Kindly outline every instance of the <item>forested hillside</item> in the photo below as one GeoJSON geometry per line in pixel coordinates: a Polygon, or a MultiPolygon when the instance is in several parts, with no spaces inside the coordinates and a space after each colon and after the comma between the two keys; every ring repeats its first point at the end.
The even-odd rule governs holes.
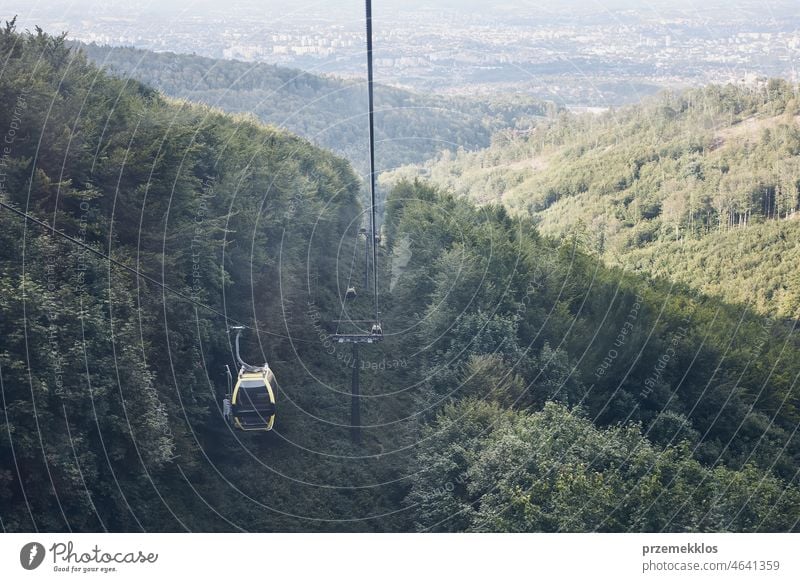
{"type": "Polygon", "coordinates": [[[800,351],[791,321],[759,317],[695,292],[604,267],[575,234],[558,242],[539,235],[535,221],[493,205],[478,207],[419,182],[400,182],[388,198],[380,253],[384,343],[362,348],[362,445],[349,441],[349,352],[327,339],[334,318],[365,319],[371,306],[368,293],[343,306],[363,219],[357,196],[360,185],[347,162],[283,131],[197,105],[172,102],[144,84],[110,76],[53,36],[16,32],[10,24],[0,34],[0,48],[6,59],[0,78],[0,129],[6,137],[0,180],[0,199],[148,277],[138,276],[10,211],[0,208],[0,524],[4,531],[795,531],[800,527],[798,378],[800,351]],[[246,323],[245,359],[270,362],[279,383],[276,429],[267,435],[232,432],[219,413],[225,364],[233,364],[226,324],[246,323]]]}
{"type": "Polygon", "coordinates": [[[387,479],[378,468],[335,455],[348,447],[347,403],[335,390],[337,381],[346,387],[346,368],[334,359],[320,365],[318,333],[308,319],[310,300],[323,318],[334,312],[336,250],[344,231],[360,225],[356,178],[347,163],[292,135],[195,105],[170,103],[139,82],[113,79],[64,46],[63,38],[16,33],[8,27],[0,39],[6,61],[0,82],[0,126],[10,142],[3,160],[2,199],[170,288],[140,278],[4,210],[0,211],[0,371],[3,399],[0,436],[0,514],[5,531],[178,530],[326,528],[325,516],[358,515],[360,494],[349,489],[361,479],[387,479]],[[278,432],[263,439],[231,434],[219,415],[225,364],[233,364],[226,326],[239,321],[255,327],[245,338],[246,357],[253,362],[268,359],[277,372],[282,406],[278,432]],[[323,521],[304,522],[307,514],[323,521]],[[311,292],[308,272],[316,278],[311,292]],[[302,365],[310,354],[310,370],[302,365]]]}
{"type": "Polygon", "coordinates": [[[416,473],[408,500],[413,506],[416,527],[427,530],[552,531],[708,531],[797,528],[800,515],[796,488],[785,485],[797,481],[800,353],[793,323],[756,316],[673,285],[658,284],[605,267],[581,251],[576,236],[559,243],[541,238],[532,219],[512,219],[503,208],[490,205],[480,209],[422,184],[400,183],[390,198],[386,222],[392,252],[404,263],[391,299],[401,309],[393,315],[393,328],[401,332],[402,353],[415,357],[421,375],[414,386],[421,414],[433,421],[422,428],[416,452],[416,473]]]}
{"type": "MultiPolygon", "coordinates": [[[[587,248],[614,264],[669,278],[733,302],[750,304],[764,314],[800,317],[800,285],[794,269],[798,255],[800,195],[800,103],[796,87],[777,79],[751,88],[713,86],[680,94],[665,94],[647,103],[598,116],[564,114],[524,135],[506,133],[498,135],[490,148],[479,152],[444,155],[421,171],[457,194],[478,202],[501,201],[512,209],[535,215],[542,233],[558,236],[577,233],[587,248]]],[[[405,168],[386,178],[390,181],[420,173],[418,168],[405,168]]]]}
{"type": "MultiPolygon", "coordinates": [[[[171,96],[203,103],[234,113],[252,113],[262,121],[291,131],[350,160],[362,175],[368,173],[365,122],[367,96],[365,83],[259,63],[212,59],[198,56],[151,52],[132,48],[80,45],[91,61],[122,76],[141,80],[171,96]]],[[[472,150],[488,146],[493,133],[501,129],[531,127],[538,118],[556,112],[556,107],[521,97],[509,98],[492,103],[469,99],[417,94],[379,84],[375,91],[375,119],[380,169],[391,169],[403,164],[423,162],[442,151],[472,150]]]]}

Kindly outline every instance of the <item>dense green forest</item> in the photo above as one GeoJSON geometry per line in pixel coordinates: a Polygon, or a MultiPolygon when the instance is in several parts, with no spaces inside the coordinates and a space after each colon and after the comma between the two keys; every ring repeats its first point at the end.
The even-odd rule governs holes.
{"type": "Polygon", "coordinates": [[[717,294],[727,301],[751,305],[761,313],[800,317],[800,283],[795,272],[800,211],[800,96],[795,86],[780,80],[769,80],[754,87],[714,86],[678,94],[666,93],[643,104],[600,115],[564,115],[540,124],[530,133],[499,133],[490,148],[477,152],[446,153],[422,168],[404,168],[385,178],[390,182],[422,173],[456,193],[481,203],[500,200],[511,209],[535,216],[543,233],[556,236],[580,235],[586,247],[613,264],[678,281],[703,292],[717,294]]]}
{"type": "MultiPolygon", "coordinates": [[[[362,175],[368,172],[365,128],[366,84],[362,81],[349,80],[266,64],[214,59],[192,55],[154,52],[125,47],[91,45],[79,45],[91,61],[122,76],[137,79],[159,89],[169,96],[207,104],[233,113],[251,113],[263,122],[287,129],[350,160],[362,175]]],[[[556,113],[555,104],[538,102],[519,96],[493,102],[419,94],[379,84],[375,91],[375,124],[379,153],[379,169],[391,169],[403,164],[420,163],[443,151],[472,150],[488,146],[493,133],[501,129],[530,127],[542,116],[556,113]]]]}
{"type": "Polygon", "coordinates": [[[343,306],[343,291],[352,281],[363,215],[358,202],[361,185],[346,161],[286,132],[202,106],[172,101],[140,82],[112,77],[58,37],[16,32],[10,24],[0,34],[0,49],[6,58],[0,78],[0,129],[6,137],[0,180],[0,199],[149,277],[139,277],[0,208],[0,526],[7,531],[796,531],[800,526],[798,378],[800,350],[791,320],[762,317],[674,284],[654,282],[602,264],[577,232],[560,240],[541,235],[536,220],[492,204],[477,206],[419,181],[398,182],[387,199],[380,250],[384,343],[362,349],[362,445],[349,441],[349,353],[327,339],[333,319],[364,319],[371,306],[367,293],[343,306]],[[279,382],[277,428],[266,436],[231,432],[219,413],[225,365],[233,362],[225,323],[247,323],[246,360],[269,360],[279,382]]]}

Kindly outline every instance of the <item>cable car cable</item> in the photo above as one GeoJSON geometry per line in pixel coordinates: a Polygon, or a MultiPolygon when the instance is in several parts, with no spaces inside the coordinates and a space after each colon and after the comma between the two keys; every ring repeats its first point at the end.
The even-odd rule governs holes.
{"type": "Polygon", "coordinates": [[[219,316],[229,322],[270,335],[303,343],[317,343],[312,340],[305,340],[265,330],[258,327],[248,326],[230,317],[225,313],[192,298],[188,295],[165,284],[148,275],[113,258],[94,248],[83,241],[55,228],[46,222],[18,209],[11,205],[0,200],[0,207],[5,208],[23,219],[28,220],[73,243],[84,249],[132,274],[142,278],[183,299],[201,308],[219,316]]]}
{"type": "Polygon", "coordinates": [[[378,272],[376,226],[375,166],[374,112],[373,75],[372,15],[371,0],[366,0],[366,28],[367,44],[368,104],[369,136],[369,159],[371,211],[371,224],[373,271],[373,279],[375,310],[375,323],[379,325],[380,319],[378,285],[378,272]]]}

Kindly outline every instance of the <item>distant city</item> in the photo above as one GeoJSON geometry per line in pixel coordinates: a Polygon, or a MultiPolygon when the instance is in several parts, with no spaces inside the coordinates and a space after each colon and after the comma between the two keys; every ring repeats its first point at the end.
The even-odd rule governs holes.
{"type": "MultiPolygon", "coordinates": [[[[731,11],[712,17],[676,11],[662,13],[627,10],[579,16],[542,14],[529,7],[511,13],[499,11],[487,18],[483,13],[427,9],[381,13],[376,2],[375,29],[376,77],[380,82],[427,92],[475,95],[524,94],[573,106],[606,107],[632,102],[665,87],[676,88],[711,83],[754,83],[763,76],[779,76],[797,82],[797,65],[800,54],[800,30],[797,19],[788,13],[731,11]]],[[[348,77],[363,76],[364,31],[359,16],[360,2],[353,2],[352,18],[335,17],[324,2],[292,14],[276,14],[253,4],[234,4],[208,11],[183,10],[168,19],[116,6],[113,12],[94,14],[31,10],[20,13],[20,26],[31,27],[36,23],[48,32],[68,31],[69,38],[87,42],[202,55],[207,57],[263,62],[348,77]]]]}

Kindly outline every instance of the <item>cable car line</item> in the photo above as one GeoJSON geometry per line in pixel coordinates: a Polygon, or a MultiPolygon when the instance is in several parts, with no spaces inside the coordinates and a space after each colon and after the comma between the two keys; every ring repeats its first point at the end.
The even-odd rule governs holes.
{"type": "Polygon", "coordinates": [[[366,35],[367,39],[368,111],[369,135],[369,158],[371,213],[371,236],[374,298],[375,306],[375,325],[380,327],[379,295],[378,290],[378,275],[376,221],[375,169],[374,105],[373,56],[372,29],[372,13],[371,0],[366,0],[366,35]]]}
{"type": "Polygon", "coordinates": [[[190,296],[132,267],[123,263],[100,251],[83,241],[55,228],[45,221],[41,220],[30,214],[20,210],[11,205],[0,200],[0,207],[7,209],[21,218],[32,222],[69,241],[132,274],[158,286],[159,287],[196,306],[221,317],[228,322],[269,335],[285,339],[290,339],[295,342],[310,343],[317,343],[313,340],[305,340],[265,330],[258,327],[248,326],[217,309],[196,300],[190,296]]]}
{"type": "MultiPolygon", "coordinates": [[[[331,336],[332,340],[338,343],[372,343],[382,341],[383,334],[380,316],[380,311],[378,277],[378,241],[376,213],[377,206],[376,201],[375,141],[374,120],[374,88],[373,67],[372,12],[371,0],[366,0],[367,81],[368,103],[368,127],[369,171],[370,221],[367,239],[367,250],[365,258],[369,259],[369,245],[371,244],[372,256],[374,308],[374,319],[369,333],[339,333],[339,328],[337,323],[336,333],[331,336]]],[[[365,260],[365,282],[368,281],[367,273],[369,260],[365,260]]]]}
{"type": "Polygon", "coordinates": [[[378,241],[376,215],[375,160],[374,109],[373,55],[372,32],[372,11],[371,0],[365,0],[366,9],[367,67],[369,166],[370,230],[365,247],[365,291],[369,286],[369,245],[371,245],[372,253],[374,308],[374,318],[369,333],[339,333],[339,324],[341,320],[337,320],[336,332],[331,338],[335,343],[352,343],[351,413],[351,439],[356,445],[361,443],[359,368],[360,364],[359,344],[364,343],[369,344],[382,341],[383,335],[380,318],[380,312],[378,278],[378,241]]]}

